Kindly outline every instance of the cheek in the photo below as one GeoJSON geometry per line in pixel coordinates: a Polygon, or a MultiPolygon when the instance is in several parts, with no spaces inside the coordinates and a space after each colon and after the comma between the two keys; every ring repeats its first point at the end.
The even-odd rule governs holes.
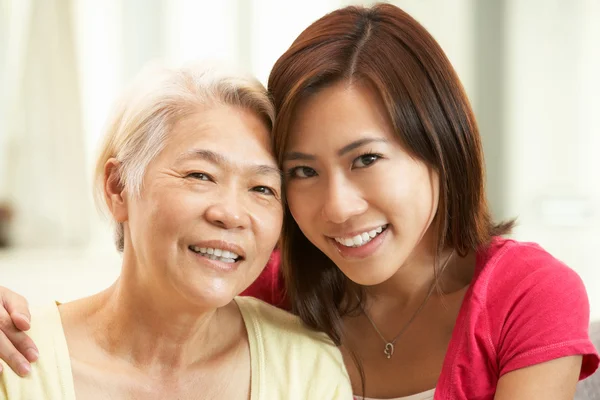
{"type": "Polygon", "coordinates": [[[140,216],[146,225],[150,235],[155,236],[164,236],[182,233],[185,229],[189,228],[191,223],[195,222],[205,207],[202,197],[174,189],[162,190],[153,193],[148,199],[148,205],[143,211],[145,212],[140,216]]]}
{"type": "Polygon", "coordinates": [[[430,197],[431,210],[431,214],[432,212],[434,217],[438,207],[439,203],[439,178],[438,174],[433,171],[428,171],[427,177],[428,179],[428,183],[427,190],[426,194],[430,197]]]}
{"type": "Polygon", "coordinates": [[[283,211],[281,205],[259,208],[253,212],[255,228],[255,234],[257,238],[257,246],[261,249],[265,249],[272,250],[276,245],[280,235],[283,218],[283,211]]]}
{"type": "Polygon", "coordinates": [[[288,208],[294,219],[302,230],[304,230],[304,226],[307,225],[306,221],[311,220],[314,213],[314,208],[318,206],[319,199],[312,195],[308,195],[309,191],[296,188],[289,188],[286,193],[288,208]]]}
{"type": "Polygon", "coordinates": [[[365,192],[369,194],[371,204],[376,206],[390,218],[398,218],[402,220],[402,225],[427,223],[437,207],[438,196],[437,181],[437,176],[424,166],[418,163],[412,162],[408,163],[402,163],[384,168],[378,174],[374,174],[373,179],[369,180],[365,192]]]}

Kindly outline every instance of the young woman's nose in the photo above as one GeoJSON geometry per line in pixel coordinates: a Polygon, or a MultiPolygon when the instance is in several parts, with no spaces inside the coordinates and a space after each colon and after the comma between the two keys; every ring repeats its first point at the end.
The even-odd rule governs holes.
{"type": "Polygon", "coordinates": [[[322,215],[327,221],[338,224],[344,223],[351,218],[365,212],[369,205],[363,197],[361,192],[350,182],[343,178],[336,178],[327,180],[327,187],[322,192],[322,215]]]}

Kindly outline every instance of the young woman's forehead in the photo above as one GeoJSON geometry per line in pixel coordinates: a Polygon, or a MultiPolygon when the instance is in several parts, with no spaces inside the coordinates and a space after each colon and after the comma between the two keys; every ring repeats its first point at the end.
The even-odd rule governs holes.
{"type": "Polygon", "coordinates": [[[335,142],[340,151],[347,145],[357,140],[379,139],[387,141],[394,141],[394,130],[384,106],[372,89],[362,86],[335,85],[322,90],[300,104],[290,127],[287,146],[288,149],[306,147],[312,144],[323,149],[328,143],[335,142]]]}

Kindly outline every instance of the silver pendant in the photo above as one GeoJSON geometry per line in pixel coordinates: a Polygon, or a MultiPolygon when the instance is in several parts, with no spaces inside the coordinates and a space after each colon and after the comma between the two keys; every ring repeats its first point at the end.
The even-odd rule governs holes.
{"type": "Polygon", "coordinates": [[[394,347],[393,343],[386,343],[384,351],[384,355],[385,354],[387,359],[390,359],[394,352],[394,347]]]}

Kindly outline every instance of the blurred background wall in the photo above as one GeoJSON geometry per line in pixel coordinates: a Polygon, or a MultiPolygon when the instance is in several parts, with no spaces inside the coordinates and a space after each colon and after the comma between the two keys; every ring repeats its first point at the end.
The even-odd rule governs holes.
{"type": "MultiPolygon", "coordinates": [[[[110,227],[91,202],[91,169],[97,143],[114,98],[144,65],[156,59],[177,64],[194,59],[222,59],[245,66],[265,83],[271,66],[303,28],[322,15],[341,6],[365,2],[322,0],[285,1],[279,0],[0,0],[0,222],[0,240],[10,245],[0,248],[0,283],[27,295],[33,303],[51,299],[66,300],[90,294],[109,285],[119,272],[119,256],[113,248],[110,227]]],[[[600,248],[600,125],[597,121],[600,108],[600,2],[596,0],[393,0],[430,30],[447,53],[462,80],[476,111],[486,151],[489,196],[496,218],[518,217],[517,239],[537,241],[579,273],[588,288],[594,319],[600,319],[600,268],[597,255],[600,248]]]]}

